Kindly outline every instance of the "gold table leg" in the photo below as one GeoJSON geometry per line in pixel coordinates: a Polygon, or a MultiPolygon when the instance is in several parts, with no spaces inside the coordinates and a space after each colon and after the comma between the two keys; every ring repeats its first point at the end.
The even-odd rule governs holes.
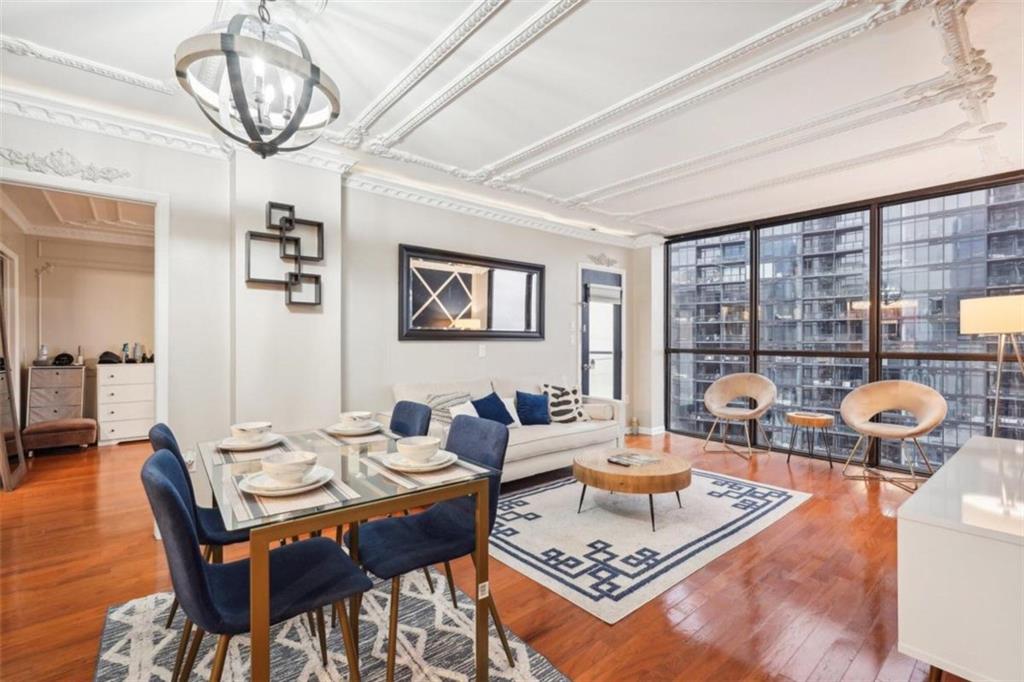
{"type": "Polygon", "coordinates": [[[269,543],[250,534],[250,583],[251,653],[251,677],[254,682],[269,682],[270,674],[269,573],[269,543]]]}
{"type": "Polygon", "coordinates": [[[487,681],[489,676],[488,635],[489,612],[488,605],[490,596],[488,579],[489,557],[489,494],[488,481],[485,479],[478,482],[476,498],[476,517],[475,562],[476,580],[475,645],[476,681],[487,681]]]}

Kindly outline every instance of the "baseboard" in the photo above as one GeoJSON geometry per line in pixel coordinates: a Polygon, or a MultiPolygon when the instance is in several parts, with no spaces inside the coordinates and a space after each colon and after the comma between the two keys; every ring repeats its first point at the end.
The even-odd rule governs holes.
{"type": "Polygon", "coordinates": [[[663,426],[657,427],[638,427],[639,434],[649,436],[655,436],[664,434],[666,432],[663,426]]]}

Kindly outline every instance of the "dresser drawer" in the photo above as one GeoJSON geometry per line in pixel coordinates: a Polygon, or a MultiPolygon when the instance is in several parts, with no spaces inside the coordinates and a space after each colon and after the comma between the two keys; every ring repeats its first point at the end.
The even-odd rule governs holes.
{"type": "Polygon", "coordinates": [[[30,404],[32,408],[64,405],[80,407],[82,403],[82,392],[81,388],[77,388],[59,387],[60,388],[33,388],[30,392],[30,404]]]}
{"type": "Polygon", "coordinates": [[[124,403],[108,403],[99,410],[98,418],[101,422],[105,423],[122,420],[137,419],[145,419],[152,420],[154,417],[154,406],[153,402],[126,402],[124,403]]]}
{"type": "Polygon", "coordinates": [[[81,387],[82,385],[84,371],[81,369],[72,369],[33,369],[31,379],[33,388],[76,387],[81,387]]]}
{"type": "Polygon", "coordinates": [[[100,440],[108,441],[147,438],[149,429],[153,424],[152,419],[137,419],[111,422],[101,422],[100,427],[100,440]]]}
{"type": "Polygon", "coordinates": [[[154,394],[153,386],[149,384],[128,384],[126,385],[111,385],[98,387],[97,391],[99,414],[102,415],[105,408],[111,403],[140,402],[152,401],[154,394]]]}
{"type": "Polygon", "coordinates": [[[56,405],[58,406],[36,407],[29,410],[29,424],[62,419],[77,418],[81,417],[81,410],[79,406],[56,405]]]}
{"type": "Polygon", "coordinates": [[[103,387],[115,385],[150,384],[154,383],[154,364],[126,364],[124,365],[97,365],[96,372],[98,386],[103,387]]]}

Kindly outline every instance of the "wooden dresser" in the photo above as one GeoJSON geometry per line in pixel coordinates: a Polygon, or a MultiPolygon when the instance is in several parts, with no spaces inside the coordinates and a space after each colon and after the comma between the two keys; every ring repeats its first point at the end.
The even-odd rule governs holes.
{"type": "Polygon", "coordinates": [[[90,404],[98,424],[98,438],[100,446],[114,444],[122,441],[141,440],[148,438],[148,432],[155,420],[154,364],[103,364],[89,369],[92,399],[90,404]]]}
{"type": "Polygon", "coordinates": [[[1024,680],[1024,441],[974,436],[900,507],[897,514],[898,651],[969,680],[1024,680]]]}
{"type": "Polygon", "coordinates": [[[28,373],[27,410],[26,426],[48,421],[83,417],[84,366],[30,366],[28,373]]]}

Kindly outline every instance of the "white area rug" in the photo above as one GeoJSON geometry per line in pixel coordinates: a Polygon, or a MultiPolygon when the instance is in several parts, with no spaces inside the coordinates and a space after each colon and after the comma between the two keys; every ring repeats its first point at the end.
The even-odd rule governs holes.
{"type": "Polygon", "coordinates": [[[492,557],[519,571],[606,622],[615,623],[700,568],[775,523],[809,498],[808,494],[694,469],[691,486],[681,492],[681,510],[673,493],[653,496],[657,531],[651,530],[648,496],[611,493],[588,487],[581,514],[576,513],[582,486],[571,477],[500,497],[497,522],[491,537],[492,557]]]}

